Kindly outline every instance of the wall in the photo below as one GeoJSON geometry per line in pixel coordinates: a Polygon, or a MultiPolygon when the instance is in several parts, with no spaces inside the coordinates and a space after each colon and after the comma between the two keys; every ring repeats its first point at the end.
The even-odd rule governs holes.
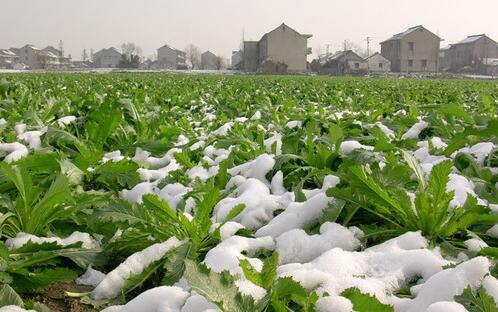
{"type": "Polygon", "coordinates": [[[297,33],[293,30],[283,24],[282,26],[267,34],[267,57],[269,58],[274,62],[281,62],[288,65],[287,70],[289,72],[307,72],[307,38],[304,36],[297,33]]]}

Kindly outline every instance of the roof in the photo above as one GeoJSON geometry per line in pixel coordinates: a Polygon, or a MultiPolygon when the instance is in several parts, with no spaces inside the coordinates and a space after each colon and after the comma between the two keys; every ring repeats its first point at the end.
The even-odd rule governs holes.
{"type": "Polygon", "coordinates": [[[216,57],[216,55],[210,51],[208,50],[209,51],[205,51],[205,52],[200,55],[202,56],[207,55],[211,55],[216,57]]]}
{"type": "Polygon", "coordinates": [[[174,48],[167,44],[165,44],[159,48],[157,49],[159,50],[164,48],[168,48],[175,51],[180,52],[184,52],[178,49],[174,48]]]}
{"type": "Polygon", "coordinates": [[[18,56],[15,53],[9,50],[5,49],[0,49],[0,55],[6,56],[9,57],[13,57],[18,56]]]}
{"type": "Polygon", "coordinates": [[[319,63],[323,65],[324,64],[329,63],[327,62],[338,60],[345,56],[349,54],[353,54],[359,58],[362,59],[360,56],[353,51],[351,50],[347,50],[345,51],[339,51],[331,55],[323,55],[319,57],[319,63]]]}
{"type": "Polygon", "coordinates": [[[284,23],[283,23],[277,27],[269,32],[264,34],[260,40],[260,41],[264,39],[267,35],[275,31],[276,31],[281,28],[287,28],[299,35],[307,38],[308,39],[312,37],[312,35],[310,34],[302,34],[298,32],[284,23]]]}
{"type": "Polygon", "coordinates": [[[108,48],[105,48],[98,51],[94,53],[94,56],[105,52],[115,52],[121,55],[121,54],[116,48],[112,47],[108,48]]]}
{"type": "MultiPolygon", "coordinates": [[[[428,30],[422,25],[418,25],[416,26],[408,28],[406,31],[393,35],[392,37],[382,42],[381,43],[381,44],[386,42],[403,39],[406,36],[418,30],[422,29],[428,31],[428,32],[433,34],[433,33],[428,30]]],[[[437,37],[440,38],[440,37],[434,34],[437,37]]]]}
{"type": "Polygon", "coordinates": [[[379,53],[380,52],[375,52],[375,53],[366,58],[366,60],[368,60],[373,57],[375,56],[379,56],[385,59],[386,60],[388,59],[386,58],[379,53]]]}
{"type": "Polygon", "coordinates": [[[484,34],[479,34],[477,35],[473,35],[469,36],[463,40],[458,42],[452,45],[468,44],[470,44],[474,43],[483,38],[487,38],[496,43],[495,41],[484,34]]]}

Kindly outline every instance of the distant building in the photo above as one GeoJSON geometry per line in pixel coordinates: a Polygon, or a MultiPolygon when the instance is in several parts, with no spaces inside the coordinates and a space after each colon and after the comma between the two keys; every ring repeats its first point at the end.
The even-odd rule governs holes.
{"type": "Polygon", "coordinates": [[[397,34],[381,43],[381,54],[391,62],[391,70],[395,72],[437,72],[439,65],[439,51],[441,39],[436,35],[420,25],[408,29],[404,32],[397,34]]]}
{"type": "Polygon", "coordinates": [[[377,52],[372,55],[366,59],[368,70],[369,72],[378,73],[383,73],[390,72],[391,70],[391,62],[387,59],[377,52]]]}
{"type": "Polygon", "coordinates": [[[41,50],[33,45],[28,44],[19,49],[19,61],[29,67],[29,69],[43,69],[45,66],[45,58],[41,50]]]}
{"type": "Polygon", "coordinates": [[[10,50],[4,49],[0,49],[0,68],[2,68],[13,69],[15,64],[18,63],[19,58],[17,54],[10,50]]]}
{"type": "Polygon", "coordinates": [[[451,46],[447,46],[445,47],[440,49],[439,56],[439,71],[443,72],[447,72],[450,71],[451,53],[451,46]]]}
{"type": "Polygon", "coordinates": [[[93,62],[95,67],[98,68],[117,68],[119,64],[122,57],[122,55],[116,48],[112,47],[107,49],[103,49],[93,54],[93,62]]]}
{"type": "Polygon", "coordinates": [[[243,67],[243,52],[241,51],[234,51],[232,52],[231,61],[231,68],[235,70],[241,70],[243,67]]]}
{"type": "Polygon", "coordinates": [[[459,72],[463,71],[472,72],[482,72],[487,71],[482,69],[484,59],[489,59],[498,58],[498,43],[484,34],[472,35],[461,41],[450,45],[449,49],[446,56],[448,63],[449,70],[453,72],[459,72]]]}
{"type": "Polygon", "coordinates": [[[71,61],[69,57],[64,57],[63,53],[62,51],[51,46],[48,46],[42,50],[47,56],[50,60],[49,64],[47,64],[46,68],[58,68],[56,69],[69,68],[71,65],[71,61]]]}
{"type": "Polygon", "coordinates": [[[218,63],[218,57],[213,53],[209,51],[207,51],[201,54],[201,69],[206,70],[215,70],[219,69],[220,65],[218,63]]]}
{"type": "Polygon", "coordinates": [[[157,50],[158,64],[158,68],[173,69],[187,69],[186,60],[186,53],[180,50],[173,48],[168,45],[164,45],[157,50]]]}
{"type": "Polygon", "coordinates": [[[327,54],[320,56],[318,60],[319,66],[313,66],[314,68],[318,68],[318,73],[322,75],[357,75],[366,74],[368,71],[368,63],[364,59],[354,52],[350,50],[345,51],[339,51],[333,54],[327,54]]]}
{"type": "Polygon", "coordinates": [[[301,34],[283,23],[273,30],[267,33],[258,41],[245,41],[243,54],[244,70],[248,72],[266,72],[269,70],[278,70],[284,67],[286,72],[293,73],[307,72],[307,55],[311,54],[311,49],[307,47],[307,41],[312,35],[301,34]]]}

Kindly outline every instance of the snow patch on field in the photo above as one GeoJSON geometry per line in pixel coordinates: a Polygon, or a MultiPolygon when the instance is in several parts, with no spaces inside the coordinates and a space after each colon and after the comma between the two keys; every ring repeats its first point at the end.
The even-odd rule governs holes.
{"type": "MultiPolygon", "coordinates": [[[[124,286],[127,279],[132,276],[140,274],[147,266],[163,257],[168,251],[181,245],[181,241],[174,237],[173,237],[162,243],[157,243],[131,255],[115,269],[107,274],[106,276],[97,286],[92,292],[92,297],[97,300],[110,299],[117,297],[124,286]]],[[[135,311],[131,309],[129,310],[122,310],[125,311],[135,311]]],[[[135,306],[134,304],[130,306],[135,306]]]]}

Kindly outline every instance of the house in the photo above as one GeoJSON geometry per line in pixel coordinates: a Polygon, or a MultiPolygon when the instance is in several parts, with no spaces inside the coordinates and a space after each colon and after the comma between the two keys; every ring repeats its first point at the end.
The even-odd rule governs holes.
{"type": "Polygon", "coordinates": [[[451,46],[447,46],[445,47],[440,49],[439,56],[439,71],[443,72],[447,72],[450,70],[451,52],[451,46]]]}
{"type": "Polygon", "coordinates": [[[243,65],[243,52],[239,50],[240,51],[232,51],[231,62],[231,68],[235,70],[239,70],[242,69],[243,65]]]}
{"type": "Polygon", "coordinates": [[[296,73],[307,72],[307,55],[311,54],[311,50],[307,46],[307,41],[312,35],[301,34],[284,23],[273,30],[267,33],[258,41],[245,41],[243,55],[244,71],[251,72],[268,72],[269,69],[285,68],[285,72],[296,73]]]}
{"type": "Polygon", "coordinates": [[[71,59],[68,57],[64,56],[62,51],[51,46],[47,46],[47,47],[42,50],[42,51],[50,61],[47,65],[46,68],[55,68],[59,69],[72,67],[71,66],[71,59]]]}
{"type": "Polygon", "coordinates": [[[318,62],[318,73],[322,75],[357,75],[366,74],[368,71],[368,63],[361,57],[350,49],[345,51],[339,51],[333,54],[326,54],[319,57],[318,62]]]}
{"type": "Polygon", "coordinates": [[[377,52],[372,55],[366,59],[368,71],[374,73],[383,73],[390,72],[391,70],[391,62],[387,59],[377,52]]]}
{"type": "Polygon", "coordinates": [[[498,43],[484,34],[477,35],[472,35],[461,41],[450,45],[447,57],[449,64],[449,70],[453,72],[458,72],[465,71],[478,73],[484,59],[489,59],[498,58],[498,43]]]}
{"type": "Polygon", "coordinates": [[[441,38],[431,32],[421,25],[407,29],[409,30],[395,35],[381,43],[381,54],[391,62],[391,71],[398,72],[437,72],[439,65],[439,51],[441,38]]]}
{"type": "Polygon", "coordinates": [[[97,68],[117,68],[119,64],[122,57],[122,55],[116,48],[112,47],[111,48],[105,49],[105,48],[95,53],[94,52],[93,58],[94,66],[97,68]]]}
{"type": "Polygon", "coordinates": [[[45,68],[46,64],[54,59],[50,57],[50,56],[42,52],[42,50],[30,44],[28,44],[19,49],[19,61],[29,67],[29,69],[41,69],[45,68]]]}
{"type": "Polygon", "coordinates": [[[0,49],[0,68],[2,68],[13,69],[14,65],[19,62],[18,61],[19,57],[13,51],[5,49],[0,49]]]}
{"type": "Polygon", "coordinates": [[[215,70],[220,69],[220,66],[218,57],[213,53],[209,51],[207,51],[201,54],[201,69],[206,70],[215,70]]]}
{"type": "Polygon", "coordinates": [[[187,69],[186,60],[186,53],[180,50],[173,48],[166,44],[157,50],[158,63],[158,67],[164,69],[187,69]]]}

